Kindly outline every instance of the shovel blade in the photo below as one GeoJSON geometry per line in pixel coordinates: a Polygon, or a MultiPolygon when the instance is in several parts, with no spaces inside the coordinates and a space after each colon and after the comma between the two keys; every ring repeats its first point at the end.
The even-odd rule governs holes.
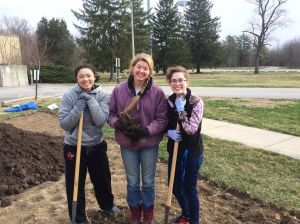
{"type": "Polygon", "coordinates": [[[73,201],[72,204],[72,224],[76,224],[76,217],[77,205],[77,201],[73,201]]]}
{"type": "Polygon", "coordinates": [[[165,209],[165,217],[164,224],[169,224],[169,220],[170,206],[166,206],[165,209]]]}

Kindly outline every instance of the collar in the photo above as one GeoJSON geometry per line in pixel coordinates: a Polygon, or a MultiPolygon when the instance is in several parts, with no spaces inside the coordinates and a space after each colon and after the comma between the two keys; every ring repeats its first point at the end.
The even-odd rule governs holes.
{"type": "MultiPolygon", "coordinates": [[[[127,83],[128,81],[128,87],[133,95],[135,96],[136,94],[134,86],[134,77],[131,75],[129,75],[128,79],[127,83]]],[[[153,81],[152,77],[149,77],[149,80],[145,88],[144,87],[144,91],[142,93],[140,92],[137,94],[140,95],[141,97],[143,96],[148,92],[151,87],[153,83],[153,81]]]]}

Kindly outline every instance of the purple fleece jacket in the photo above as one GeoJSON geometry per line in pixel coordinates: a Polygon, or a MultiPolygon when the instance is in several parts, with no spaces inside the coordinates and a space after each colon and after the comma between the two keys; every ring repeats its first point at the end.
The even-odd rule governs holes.
{"type": "MultiPolygon", "coordinates": [[[[139,119],[142,126],[148,128],[150,135],[141,139],[133,145],[130,140],[124,134],[117,130],[115,130],[115,138],[118,144],[134,150],[139,150],[143,148],[158,146],[163,136],[163,132],[168,122],[167,115],[167,100],[161,88],[153,84],[152,85],[145,95],[140,98],[136,106],[130,111],[128,113],[132,116],[139,119]]],[[[118,113],[123,111],[125,107],[129,104],[134,96],[128,86],[128,82],[126,81],[116,86],[111,95],[109,106],[109,112],[110,112],[108,120],[109,125],[113,128],[115,123],[118,119],[118,113]]]]}

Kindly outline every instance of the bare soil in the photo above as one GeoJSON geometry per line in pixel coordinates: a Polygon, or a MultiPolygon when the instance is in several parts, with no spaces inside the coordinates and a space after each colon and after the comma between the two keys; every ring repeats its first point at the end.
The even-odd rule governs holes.
{"type": "MultiPolygon", "coordinates": [[[[11,224],[25,223],[46,224],[70,223],[68,218],[63,174],[64,166],[62,150],[63,144],[63,132],[58,125],[57,118],[53,115],[39,112],[27,116],[19,117],[0,123],[0,198],[1,202],[0,215],[0,223],[11,224]]],[[[227,189],[220,188],[204,179],[199,179],[199,189],[201,196],[201,203],[202,223],[207,224],[226,223],[230,224],[239,223],[257,223],[262,224],[281,223],[289,224],[300,223],[299,218],[283,209],[279,209],[273,206],[258,200],[252,199],[245,193],[227,189]]],[[[115,202],[123,210],[120,214],[112,216],[100,213],[94,196],[92,186],[88,178],[86,185],[87,214],[89,219],[89,223],[101,224],[127,223],[128,211],[126,201],[126,179],[118,145],[113,140],[108,140],[108,154],[110,161],[113,191],[115,198],[115,202]]],[[[166,163],[158,160],[157,175],[157,195],[155,207],[155,220],[157,224],[164,223],[165,207],[167,188],[166,180],[167,170],[166,163]]],[[[173,197],[170,218],[180,214],[179,206],[173,197]]]]}

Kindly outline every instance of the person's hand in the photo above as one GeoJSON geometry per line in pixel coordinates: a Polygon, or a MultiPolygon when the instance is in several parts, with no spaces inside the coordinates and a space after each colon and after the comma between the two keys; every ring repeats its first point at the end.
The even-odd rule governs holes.
{"type": "Polygon", "coordinates": [[[86,102],[84,98],[78,98],[78,99],[75,105],[78,109],[79,111],[83,112],[86,107],[86,102]]]}
{"type": "Polygon", "coordinates": [[[79,98],[82,98],[86,100],[87,101],[88,101],[93,98],[92,96],[87,93],[88,92],[83,91],[79,96],[79,98]]]}
{"type": "Polygon", "coordinates": [[[167,132],[167,136],[169,137],[175,141],[181,141],[182,139],[181,133],[179,131],[175,130],[168,130],[167,132]]]}
{"type": "Polygon", "coordinates": [[[148,128],[142,127],[130,127],[124,132],[125,134],[125,135],[133,141],[136,142],[142,138],[150,135],[148,128]]]}
{"type": "Polygon", "coordinates": [[[176,105],[177,112],[181,112],[184,111],[184,107],[186,103],[186,102],[185,98],[182,96],[178,96],[175,101],[175,105],[176,105]]]}
{"type": "Polygon", "coordinates": [[[117,131],[118,130],[122,132],[126,130],[127,129],[127,125],[123,122],[119,120],[118,120],[114,123],[114,127],[117,131]]]}

